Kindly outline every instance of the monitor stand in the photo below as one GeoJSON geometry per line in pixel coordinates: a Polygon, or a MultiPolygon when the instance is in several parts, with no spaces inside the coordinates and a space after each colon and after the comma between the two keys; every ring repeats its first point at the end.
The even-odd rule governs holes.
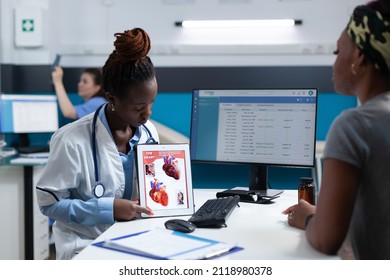
{"type": "Polygon", "coordinates": [[[49,152],[49,146],[45,145],[46,146],[30,146],[30,142],[27,133],[20,133],[19,136],[19,144],[17,148],[16,148],[19,153],[26,153],[24,154],[33,153],[38,153],[49,152]]]}
{"type": "Polygon", "coordinates": [[[268,184],[267,186],[268,180],[268,167],[263,165],[252,165],[251,168],[250,173],[249,186],[249,190],[267,190],[268,188],[268,184]]]}
{"type": "Polygon", "coordinates": [[[269,189],[268,186],[268,167],[264,165],[258,165],[260,164],[256,165],[252,165],[250,173],[249,190],[253,191],[262,196],[274,197],[277,196],[283,192],[283,190],[273,189],[269,189]]]}

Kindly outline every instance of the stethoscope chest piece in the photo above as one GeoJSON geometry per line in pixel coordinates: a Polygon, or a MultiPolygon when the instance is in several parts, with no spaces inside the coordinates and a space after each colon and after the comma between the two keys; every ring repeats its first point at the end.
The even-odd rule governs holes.
{"type": "Polygon", "coordinates": [[[104,186],[100,183],[98,183],[94,188],[93,193],[94,191],[94,195],[98,198],[102,197],[104,195],[105,191],[105,190],[104,186]]]}

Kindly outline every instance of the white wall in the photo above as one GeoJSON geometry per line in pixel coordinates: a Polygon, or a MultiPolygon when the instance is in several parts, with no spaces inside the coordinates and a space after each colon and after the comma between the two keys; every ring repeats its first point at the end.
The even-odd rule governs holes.
{"type": "Polygon", "coordinates": [[[101,66],[113,49],[114,33],[141,26],[149,33],[152,41],[151,56],[156,66],[259,65],[331,65],[334,59],[332,53],[338,36],[347,23],[350,13],[355,6],[367,2],[362,0],[180,0],[0,0],[1,46],[0,61],[4,63],[25,64],[49,64],[54,59],[55,53],[59,52],[63,54],[62,66],[101,66]],[[222,30],[213,29],[187,30],[174,26],[174,22],[185,19],[260,19],[263,18],[291,18],[304,20],[302,25],[290,28],[247,29],[243,30],[234,29],[222,30]],[[28,48],[14,47],[14,8],[22,6],[37,6],[43,9],[43,43],[41,47],[28,48]]]}

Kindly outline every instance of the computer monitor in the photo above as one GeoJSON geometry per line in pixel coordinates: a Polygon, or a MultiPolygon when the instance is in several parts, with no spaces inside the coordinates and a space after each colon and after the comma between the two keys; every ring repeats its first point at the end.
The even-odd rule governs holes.
{"type": "MultiPolygon", "coordinates": [[[[17,134],[22,137],[24,137],[29,133],[50,133],[56,131],[59,127],[57,97],[52,95],[38,94],[0,94],[0,133],[5,134],[17,134]]],[[[26,145],[25,143],[21,145],[26,145]]]]}
{"type": "Polygon", "coordinates": [[[318,92],[317,88],[292,88],[290,89],[194,89],[192,96],[192,106],[190,144],[190,150],[191,158],[193,162],[246,164],[251,165],[251,173],[248,186],[250,190],[266,190],[268,186],[268,166],[314,167],[315,158],[317,102],[318,92]]]}

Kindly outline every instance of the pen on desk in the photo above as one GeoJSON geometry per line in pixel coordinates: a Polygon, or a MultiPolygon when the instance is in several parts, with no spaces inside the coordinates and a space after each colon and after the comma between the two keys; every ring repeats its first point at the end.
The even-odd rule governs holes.
{"type": "Polygon", "coordinates": [[[219,256],[230,251],[233,248],[228,247],[226,248],[224,248],[220,250],[215,251],[205,255],[202,259],[206,260],[207,259],[211,259],[211,258],[219,256]]]}

